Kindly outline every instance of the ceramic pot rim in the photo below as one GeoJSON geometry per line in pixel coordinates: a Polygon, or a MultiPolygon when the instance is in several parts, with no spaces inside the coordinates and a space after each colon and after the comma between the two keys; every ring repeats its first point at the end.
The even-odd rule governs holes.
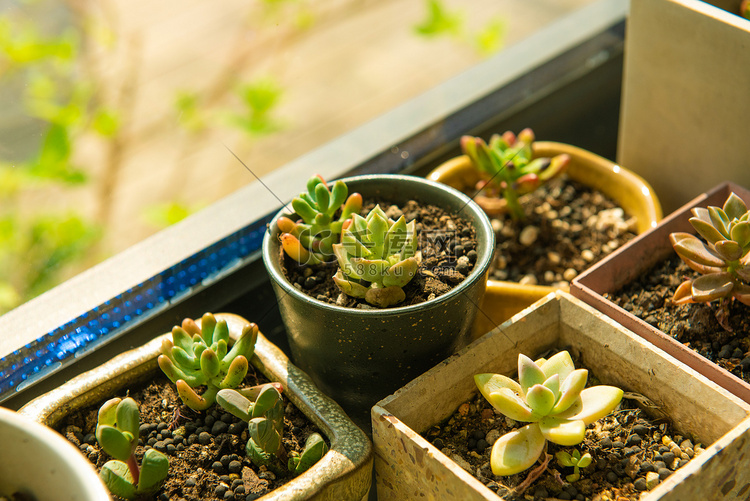
{"type": "Polygon", "coordinates": [[[272,241],[276,234],[276,223],[279,217],[290,214],[290,210],[286,206],[274,216],[263,238],[262,253],[264,263],[267,271],[273,280],[287,293],[299,299],[314,303],[319,307],[339,315],[368,316],[395,316],[442,307],[478,281],[486,279],[486,273],[492,261],[495,245],[495,238],[489,218],[473,200],[458,190],[447,185],[415,176],[392,174],[372,174],[342,178],[347,184],[351,182],[410,183],[421,185],[455,198],[463,204],[461,210],[468,210],[473,217],[472,223],[477,231],[478,247],[478,258],[469,276],[448,292],[436,298],[414,305],[381,309],[369,309],[349,308],[330,304],[316,299],[296,289],[273,264],[274,255],[272,241]],[[481,232],[488,236],[484,239],[480,239],[481,232]]]}

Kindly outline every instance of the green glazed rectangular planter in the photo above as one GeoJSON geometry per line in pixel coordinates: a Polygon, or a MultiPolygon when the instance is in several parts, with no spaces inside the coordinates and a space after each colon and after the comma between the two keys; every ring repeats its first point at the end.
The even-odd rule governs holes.
{"type": "Polygon", "coordinates": [[[498,500],[497,495],[426,440],[421,434],[451,416],[461,404],[478,393],[472,376],[479,373],[498,373],[514,377],[519,352],[534,357],[550,349],[567,349],[598,377],[602,384],[616,385],[624,390],[639,393],[658,405],[671,419],[678,431],[686,436],[693,434],[706,449],[642,497],[641,501],[661,501],[725,499],[746,499],[750,485],[750,470],[746,466],[750,445],[750,406],[738,398],[569,294],[559,291],[541,300],[378,403],[372,410],[372,420],[378,500],[383,501],[422,499],[448,501],[498,500]],[[717,498],[719,491],[727,496],[717,498]]]}
{"type": "MultiPolygon", "coordinates": [[[[338,405],[317,389],[306,374],[293,365],[279,349],[259,333],[251,363],[270,380],[282,383],[284,395],[311,421],[317,426],[330,443],[330,451],[306,472],[258,499],[266,501],[294,501],[303,500],[338,501],[342,500],[357,501],[366,498],[372,481],[372,450],[370,441],[363,431],[352,422],[338,405]]],[[[53,426],[68,414],[76,410],[102,401],[126,386],[148,379],[160,371],[156,361],[163,341],[172,334],[164,334],[138,348],[121,354],[100,366],[76,377],[52,391],[33,400],[20,409],[18,413],[48,426],[53,426]]],[[[217,314],[217,319],[226,319],[232,339],[237,339],[247,321],[240,316],[229,314],[217,314]]]]}

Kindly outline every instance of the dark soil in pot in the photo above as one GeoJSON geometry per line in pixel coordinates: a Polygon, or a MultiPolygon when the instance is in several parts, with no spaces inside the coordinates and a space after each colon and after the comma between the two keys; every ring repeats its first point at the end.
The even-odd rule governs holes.
{"type": "MultiPolygon", "coordinates": [[[[396,306],[401,307],[425,302],[446,293],[465,279],[471,271],[477,258],[476,245],[476,231],[471,224],[459,217],[433,205],[421,205],[413,200],[400,207],[381,200],[376,201],[391,219],[396,220],[403,214],[407,222],[416,219],[419,236],[419,248],[423,260],[415,277],[403,288],[407,298],[396,306]]],[[[300,290],[319,300],[345,307],[374,308],[363,300],[343,295],[331,278],[339,268],[335,261],[329,264],[314,266],[300,266],[282,252],[284,272],[288,280],[300,290]]],[[[360,214],[364,217],[375,206],[375,202],[366,201],[360,214]]]]}
{"type": "Polygon", "coordinates": [[[598,191],[563,176],[553,180],[521,199],[527,218],[523,221],[514,221],[508,214],[493,218],[492,223],[498,241],[491,278],[498,280],[516,282],[529,285],[545,285],[566,286],[574,277],[635,236],[636,220],[630,217],[614,202],[598,191]]]}
{"type": "Polygon", "coordinates": [[[720,324],[716,317],[718,302],[675,305],[671,299],[680,283],[687,277],[694,277],[698,275],[685,264],[675,254],[661,262],[619,291],[605,296],[619,306],[635,315],[750,384],[750,307],[736,301],[732,301],[729,308],[729,326],[732,330],[728,331],[720,324]]]}
{"type": "MultiPolygon", "coordinates": [[[[541,467],[539,461],[527,471],[515,475],[499,477],[492,473],[489,462],[492,445],[497,438],[514,429],[527,424],[514,421],[499,413],[480,395],[460,405],[457,411],[446,421],[421,434],[437,448],[502,498],[510,501],[535,500],[574,500],[599,501],[603,500],[636,501],[644,491],[654,488],[655,484],[648,485],[646,477],[650,471],[656,484],[670,475],[703,449],[700,445],[676,433],[671,424],[664,416],[650,415],[640,408],[657,407],[639,394],[625,393],[623,400],[616,410],[588,427],[584,441],[575,447],[565,447],[548,442],[546,452],[552,457],[546,467],[524,492],[513,492],[535,468],[541,467]],[[555,458],[555,453],[562,450],[572,453],[576,449],[582,454],[589,453],[593,459],[591,465],[580,470],[580,479],[569,483],[565,477],[573,473],[573,468],[559,466],[555,458]]],[[[589,384],[598,384],[590,374],[589,384]]]]}
{"type": "MultiPolygon", "coordinates": [[[[139,464],[146,449],[152,447],[167,455],[170,463],[169,475],[164,485],[154,498],[161,501],[238,500],[252,500],[258,498],[292,479],[285,463],[274,457],[268,467],[256,467],[246,458],[247,424],[224,411],[217,405],[199,414],[183,405],[173,384],[160,374],[148,384],[119,392],[116,396],[132,396],[140,406],[141,430],[136,456],[139,464]]],[[[99,405],[71,413],[55,427],[82,451],[99,470],[111,458],[101,450],[94,436],[99,405]]],[[[287,452],[294,451],[301,452],[306,438],[314,432],[319,432],[294,405],[286,401],[284,424],[283,446],[287,452]]],[[[251,368],[245,381],[247,386],[268,382],[265,378],[251,368]]]]}

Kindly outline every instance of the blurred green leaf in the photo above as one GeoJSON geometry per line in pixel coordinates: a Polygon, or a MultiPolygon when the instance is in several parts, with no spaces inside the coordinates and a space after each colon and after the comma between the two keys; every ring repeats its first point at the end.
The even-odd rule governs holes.
{"type": "Polygon", "coordinates": [[[109,109],[98,109],[93,118],[92,125],[93,129],[101,135],[109,138],[115,136],[119,128],[119,118],[116,111],[109,109]]]}
{"type": "Polygon", "coordinates": [[[83,184],[87,179],[85,172],[70,165],[71,143],[67,128],[57,124],[52,124],[46,134],[37,160],[32,165],[31,173],[41,179],[60,181],[69,184],[83,184]]]}
{"type": "Polygon", "coordinates": [[[426,0],[426,6],[427,10],[425,19],[414,27],[415,32],[420,35],[427,37],[433,37],[443,35],[456,35],[460,34],[463,22],[463,14],[459,11],[450,12],[441,0],[426,0]]]}
{"type": "Polygon", "coordinates": [[[252,135],[263,135],[278,131],[283,127],[272,115],[274,110],[277,107],[283,93],[283,88],[270,77],[264,77],[242,85],[237,92],[245,109],[242,114],[236,114],[230,115],[230,123],[252,135]]]}
{"type": "Polygon", "coordinates": [[[193,132],[197,132],[203,130],[207,127],[207,123],[205,115],[200,106],[200,98],[198,94],[194,92],[184,91],[178,91],[175,100],[174,105],[178,115],[178,123],[187,130],[193,132]]]}
{"type": "Polygon", "coordinates": [[[26,65],[49,59],[54,59],[62,61],[71,61],[76,55],[77,42],[74,32],[70,31],[56,38],[48,39],[43,39],[33,25],[13,23],[8,17],[0,19],[0,55],[9,62],[16,65],[26,65]]]}
{"type": "Polygon", "coordinates": [[[190,208],[185,204],[175,201],[155,205],[148,208],[144,211],[144,217],[147,222],[159,228],[164,228],[176,223],[184,219],[197,210],[196,208],[190,208]]]}
{"type": "Polygon", "coordinates": [[[506,31],[506,22],[501,18],[493,18],[476,34],[476,42],[477,50],[484,56],[489,56],[503,48],[506,31]]]}

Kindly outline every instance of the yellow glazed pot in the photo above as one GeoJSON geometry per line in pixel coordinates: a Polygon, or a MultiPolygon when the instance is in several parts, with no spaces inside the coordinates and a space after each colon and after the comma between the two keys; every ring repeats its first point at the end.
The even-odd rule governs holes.
{"type": "MultiPolygon", "coordinates": [[[[575,146],[556,142],[538,141],[533,143],[534,157],[553,157],[559,154],[566,154],[570,156],[570,163],[566,172],[569,178],[601,192],[614,201],[629,215],[636,218],[638,234],[643,233],[656,225],[662,216],[661,206],[652,188],[644,179],[628,170],[600,156],[575,146]]],[[[550,286],[528,285],[489,279],[485,301],[492,301],[491,308],[481,308],[489,314],[477,315],[474,327],[474,333],[482,335],[556,289],[550,286]]],[[[473,190],[481,176],[467,156],[463,155],[448,160],[430,173],[428,179],[446,184],[460,190],[473,190]]]]}

